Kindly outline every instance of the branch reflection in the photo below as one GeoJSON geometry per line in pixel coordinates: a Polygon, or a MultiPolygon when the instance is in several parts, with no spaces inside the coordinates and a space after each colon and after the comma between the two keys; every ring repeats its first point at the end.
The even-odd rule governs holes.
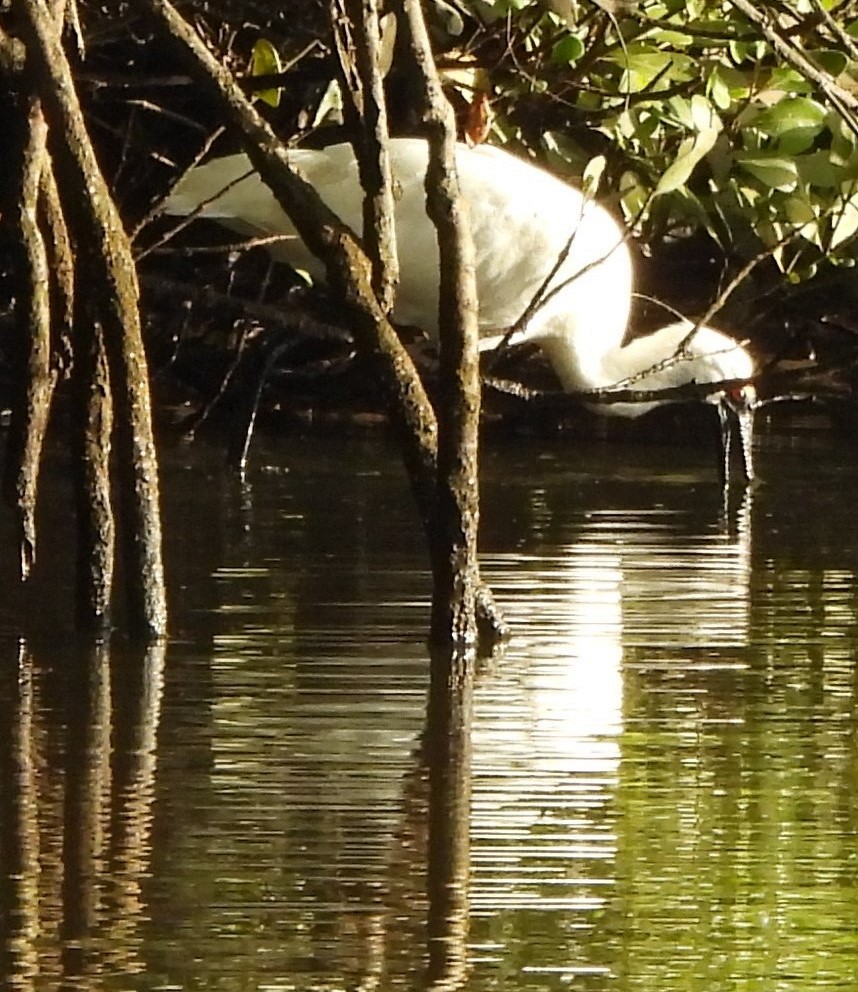
{"type": "Polygon", "coordinates": [[[15,691],[2,693],[2,725],[10,728],[9,746],[3,750],[1,781],[4,809],[15,819],[14,827],[0,832],[5,839],[0,895],[4,942],[3,978],[11,989],[35,989],[48,980],[64,989],[79,989],[108,972],[128,975],[144,971],[138,933],[146,915],[140,888],[151,867],[150,837],[157,733],[163,674],[164,645],[154,645],[140,653],[112,657],[107,643],[94,643],[65,659],[63,667],[41,666],[24,643],[19,649],[15,691]]]}
{"type": "Polygon", "coordinates": [[[424,759],[427,765],[429,786],[427,871],[427,937],[428,953],[427,988],[437,992],[462,988],[467,978],[469,917],[471,767],[471,728],[473,716],[474,667],[472,658],[438,652],[432,657],[432,670],[424,744],[424,759]]]}

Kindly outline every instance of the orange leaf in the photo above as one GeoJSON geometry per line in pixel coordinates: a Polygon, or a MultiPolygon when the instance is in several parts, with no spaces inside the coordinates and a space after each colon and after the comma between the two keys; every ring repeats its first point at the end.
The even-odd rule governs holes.
{"type": "Polygon", "coordinates": [[[488,137],[491,127],[493,117],[488,94],[483,91],[476,91],[468,107],[464,127],[464,136],[467,143],[471,147],[483,143],[488,137]]]}

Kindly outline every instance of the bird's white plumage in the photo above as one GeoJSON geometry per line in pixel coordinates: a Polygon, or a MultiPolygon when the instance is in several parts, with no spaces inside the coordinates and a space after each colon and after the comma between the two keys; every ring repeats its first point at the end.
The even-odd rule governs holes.
{"type": "MultiPolygon", "coordinates": [[[[711,328],[699,327],[680,355],[674,354],[693,326],[683,320],[623,346],[632,292],[632,263],[622,230],[608,211],[550,173],[502,150],[483,145],[472,149],[462,145],[457,149],[457,166],[462,190],[469,207],[475,249],[480,329],[487,346],[519,319],[568,244],[568,255],[552,279],[551,287],[563,286],[540,309],[513,342],[535,341],[543,348],[566,391],[595,389],[621,384],[640,390],[750,376],[754,370],[750,356],[732,339],[711,328]]],[[[400,280],[394,317],[433,330],[437,319],[438,254],[435,229],[426,215],[424,183],[428,148],[423,140],[400,138],[390,143],[396,202],[396,221],[400,261],[400,280]]],[[[291,223],[243,154],[215,160],[188,173],[168,200],[165,209],[172,214],[188,214],[207,201],[200,213],[242,234],[294,234],[291,223]]],[[[322,150],[294,149],[289,159],[339,217],[358,232],[362,222],[362,193],[351,145],[334,145],[322,150]]],[[[323,275],[318,263],[296,236],[270,248],[272,257],[323,275]]],[[[655,404],[622,404],[605,407],[605,412],[633,417],[655,404]]]]}

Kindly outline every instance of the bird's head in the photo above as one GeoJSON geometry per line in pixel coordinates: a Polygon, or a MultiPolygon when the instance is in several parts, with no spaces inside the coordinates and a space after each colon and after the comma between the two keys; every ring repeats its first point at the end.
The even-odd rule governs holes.
{"type": "Polygon", "coordinates": [[[738,416],[744,414],[753,412],[759,404],[759,399],[754,384],[747,383],[727,389],[719,399],[738,416]]]}

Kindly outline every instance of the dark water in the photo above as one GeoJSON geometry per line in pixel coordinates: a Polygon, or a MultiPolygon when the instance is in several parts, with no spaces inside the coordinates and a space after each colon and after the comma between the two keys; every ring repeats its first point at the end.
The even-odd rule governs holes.
{"type": "MultiPolygon", "coordinates": [[[[625,992],[858,988],[858,752],[856,704],[858,461],[853,444],[800,424],[762,436],[758,460],[764,484],[725,511],[700,452],[693,448],[557,442],[493,446],[484,454],[484,569],[515,630],[506,652],[480,666],[474,691],[469,809],[452,807],[453,839],[439,862],[459,882],[457,912],[440,924],[448,976],[471,990],[617,990],[625,992]]],[[[79,648],[67,627],[69,526],[61,481],[44,515],[41,575],[27,593],[13,588],[9,519],[0,524],[4,597],[0,610],[0,930],[4,987],[15,989],[371,990],[427,988],[427,919],[434,934],[426,877],[432,753],[426,742],[428,580],[422,543],[396,459],[376,435],[348,441],[288,438],[257,451],[246,490],[224,476],[218,452],[203,447],[167,454],[164,467],[173,636],[164,651],[79,648]]]]}

